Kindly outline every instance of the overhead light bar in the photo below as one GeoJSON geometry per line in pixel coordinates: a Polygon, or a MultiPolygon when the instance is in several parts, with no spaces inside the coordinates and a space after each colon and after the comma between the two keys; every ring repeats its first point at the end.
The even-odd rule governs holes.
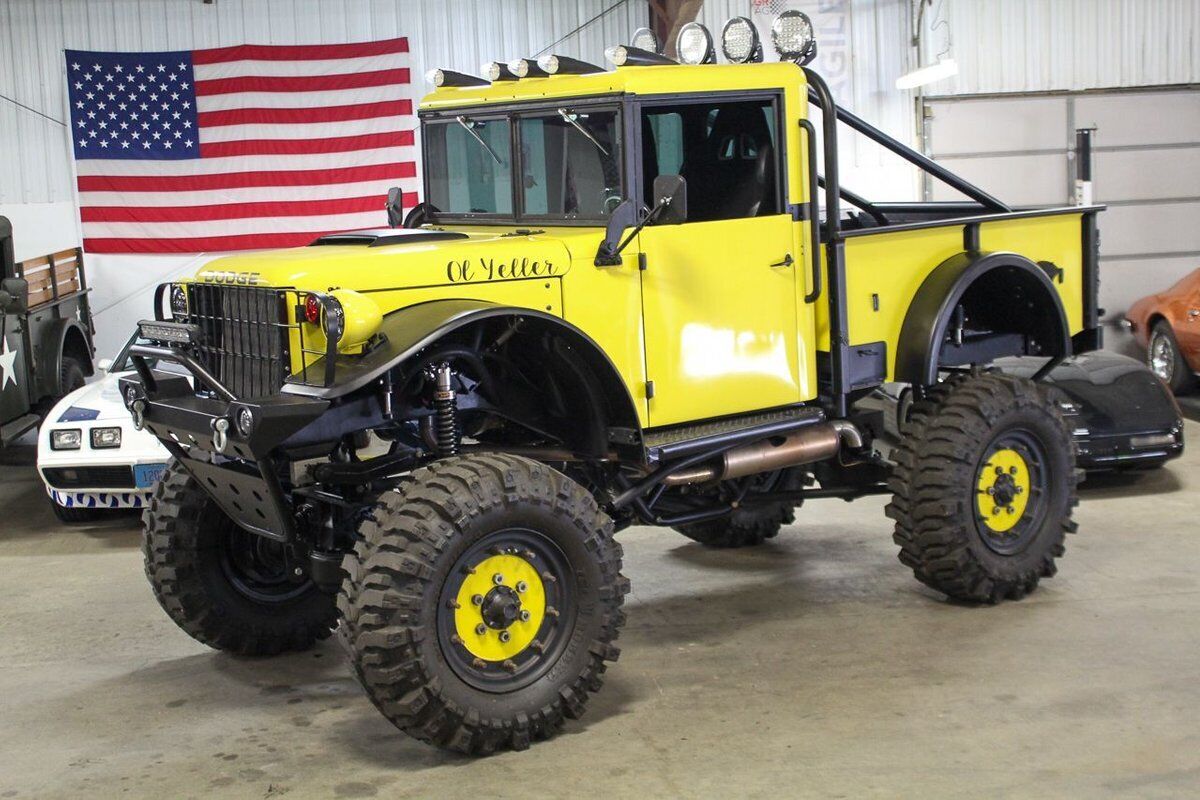
{"type": "Polygon", "coordinates": [[[438,69],[431,69],[426,74],[426,80],[437,88],[448,87],[474,87],[490,85],[488,81],[478,77],[448,70],[438,69]]]}
{"type": "Polygon", "coordinates": [[[630,44],[635,48],[645,51],[661,54],[661,46],[657,36],[651,28],[641,27],[636,30],[631,38],[630,44]]]}
{"type": "Polygon", "coordinates": [[[951,58],[941,59],[935,64],[913,70],[897,78],[895,82],[896,88],[900,90],[913,89],[958,75],[958,66],[956,61],[951,58]]]}
{"type": "Polygon", "coordinates": [[[617,67],[630,66],[645,66],[678,64],[675,60],[657,53],[629,45],[617,45],[606,48],[605,55],[607,60],[617,67]]]}
{"type": "Polygon", "coordinates": [[[606,72],[603,68],[587,62],[562,55],[553,54],[539,57],[537,61],[538,65],[542,70],[551,75],[562,74],[570,74],[579,75],[606,72]]]}
{"type": "Polygon", "coordinates": [[[676,41],[676,51],[682,63],[695,65],[702,64],[709,64],[715,62],[715,49],[712,35],[705,26],[697,22],[689,22],[680,29],[676,41]]]}

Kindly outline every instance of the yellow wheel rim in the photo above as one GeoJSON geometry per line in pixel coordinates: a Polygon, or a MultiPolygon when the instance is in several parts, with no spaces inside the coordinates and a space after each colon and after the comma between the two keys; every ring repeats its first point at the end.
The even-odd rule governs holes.
{"type": "Polygon", "coordinates": [[[491,556],[476,565],[463,582],[455,599],[454,619],[455,629],[463,647],[473,656],[491,662],[502,662],[521,654],[534,640],[546,616],[546,597],[543,582],[534,565],[520,555],[501,554],[491,556]],[[501,607],[509,612],[505,615],[498,612],[501,607]],[[509,620],[514,610],[517,616],[509,620]]]}
{"type": "Polygon", "coordinates": [[[992,453],[980,467],[977,480],[977,512],[983,524],[994,533],[1006,533],[1021,521],[1028,505],[1031,483],[1029,467],[1024,457],[1013,448],[1003,448],[992,453]]]}

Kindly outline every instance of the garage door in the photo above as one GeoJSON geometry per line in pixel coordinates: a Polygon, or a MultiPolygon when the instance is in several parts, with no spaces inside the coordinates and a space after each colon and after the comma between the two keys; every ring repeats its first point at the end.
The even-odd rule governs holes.
{"type": "MultiPolygon", "coordinates": [[[[1124,311],[1137,297],[1162,289],[1200,265],[1200,90],[1194,88],[1145,91],[1098,91],[1086,93],[927,99],[925,106],[924,148],[933,158],[1012,204],[1065,204],[1071,200],[1073,179],[1071,156],[1075,128],[1095,127],[1093,171],[1095,200],[1110,207],[1101,217],[1101,305],[1109,318],[1124,311]]],[[[953,191],[935,182],[924,186],[927,199],[958,199],[953,191]]]]}

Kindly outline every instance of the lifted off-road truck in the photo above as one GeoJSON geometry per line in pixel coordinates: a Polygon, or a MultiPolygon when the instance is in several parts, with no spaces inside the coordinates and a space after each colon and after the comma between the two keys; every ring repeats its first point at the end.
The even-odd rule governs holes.
{"type": "Polygon", "coordinates": [[[750,546],[776,535],[805,499],[888,493],[900,558],[922,582],[956,599],[986,603],[1019,598],[1055,571],[1076,501],[1074,444],[1058,405],[1039,381],[1001,376],[986,366],[997,357],[1035,353],[1057,361],[1098,346],[1096,206],[1015,210],[837,107],[820,75],[796,62],[684,65],[626,47],[611,72],[562,57],[501,69],[492,83],[445,71],[421,105],[424,200],[398,227],[321,236],[309,247],[236,256],[210,263],[193,280],[164,286],[132,352],[139,372],[121,386],[136,423],[152,430],[175,456],[145,513],[145,570],[164,609],[188,634],[215,648],[262,655],[310,647],[337,627],[366,693],[395,725],[421,740],[469,753],[524,747],[579,715],[617,649],[626,591],[616,530],[659,524],[712,547],[750,546]],[[875,203],[839,186],[838,123],[863,134],[964,193],[961,203],[875,203]],[[886,457],[863,401],[884,382],[907,382],[917,395],[899,441],[886,457]],[[823,110],[820,141],[809,110],[823,110]]]}

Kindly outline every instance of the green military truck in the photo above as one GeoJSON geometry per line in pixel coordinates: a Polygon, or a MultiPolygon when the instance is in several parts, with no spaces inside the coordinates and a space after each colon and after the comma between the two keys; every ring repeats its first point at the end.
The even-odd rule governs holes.
{"type": "Polygon", "coordinates": [[[12,225],[6,217],[0,217],[0,446],[5,446],[40,423],[43,415],[60,398],[83,385],[86,378],[93,374],[94,330],[88,300],[88,291],[81,249],[77,248],[50,254],[22,262],[15,262],[12,225]]]}

